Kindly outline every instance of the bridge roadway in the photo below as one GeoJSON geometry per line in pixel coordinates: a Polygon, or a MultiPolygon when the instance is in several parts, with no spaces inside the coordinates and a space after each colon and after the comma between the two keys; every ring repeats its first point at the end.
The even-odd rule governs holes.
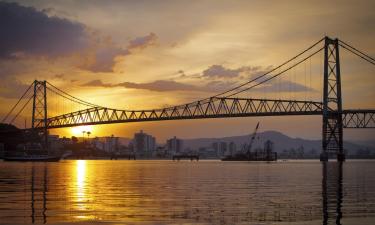
{"type": "MultiPolygon", "coordinates": [[[[306,101],[265,99],[238,98],[214,97],[208,99],[178,106],[152,110],[123,110],[101,107],[93,107],[53,117],[47,119],[48,129],[56,128],[71,127],[83,125],[92,125],[121,123],[150,121],[175,120],[215,118],[242,117],[271,116],[310,115],[322,115],[323,102],[306,101]]],[[[344,128],[375,128],[375,110],[370,109],[366,110],[343,110],[342,115],[344,128]]],[[[43,121],[36,122],[36,128],[44,128],[43,121]]]]}

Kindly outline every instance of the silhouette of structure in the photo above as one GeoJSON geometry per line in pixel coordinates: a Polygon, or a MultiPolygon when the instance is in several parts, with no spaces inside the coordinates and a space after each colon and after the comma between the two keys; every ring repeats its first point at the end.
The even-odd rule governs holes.
{"type": "Polygon", "coordinates": [[[341,161],[338,162],[322,162],[322,173],[323,177],[322,182],[322,195],[323,199],[322,203],[323,215],[323,225],[334,224],[341,225],[342,212],[341,207],[342,209],[343,195],[343,165],[341,161]]]}
{"type": "Polygon", "coordinates": [[[343,152],[343,136],[342,113],[341,81],[340,74],[339,42],[338,39],[333,40],[325,36],[324,53],[324,76],[323,99],[323,127],[322,136],[323,151],[321,155],[321,160],[326,161],[329,153],[336,153],[339,161],[344,161],[345,158],[343,152]]]}
{"type": "MultiPolygon", "coordinates": [[[[345,156],[343,150],[343,128],[375,128],[375,109],[342,109],[341,82],[339,48],[342,47],[357,56],[374,65],[375,59],[344,42],[340,40],[325,37],[289,60],[264,74],[231,89],[208,98],[185,104],[166,108],[147,110],[122,110],[105,107],[90,103],[70,95],[46,81],[34,81],[20,99],[24,98],[33,85],[34,91],[31,97],[33,101],[32,129],[44,135],[46,141],[48,129],[86,125],[91,125],[134,122],[193,119],[239,117],[303,115],[322,115],[323,122],[322,131],[322,146],[321,161],[327,161],[330,155],[336,155],[338,161],[345,161],[345,156]],[[323,99],[320,101],[250,98],[238,97],[241,93],[257,87],[278,77],[314,56],[324,49],[324,68],[323,99]],[[66,101],[84,108],[80,110],[63,113],[53,116],[47,116],[47,91],[56,96],[62,97],[66,101]],[[306,57],[299,59],[305,54],[318,46],[323,42],[325,45],[306,57]],[[288,64],[293,64],[280,72],[274,72],[288,64]],[[277,73],[272,76],[272,72],[277,73]]],[[[3,123],[10,116],[20,101],[17,103],[5,117],[3,123]]],[[[11,124],[24,108],[28,101],[11,121],[11,124]]]]}

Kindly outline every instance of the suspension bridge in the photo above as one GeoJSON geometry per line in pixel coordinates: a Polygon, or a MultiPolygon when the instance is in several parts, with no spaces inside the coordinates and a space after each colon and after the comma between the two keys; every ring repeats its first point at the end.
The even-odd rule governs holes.
{"type": "Polygon", "coordinates": [[[73,96],[55,86],[47,81],[34,81],[10,111],[3,119],[2,123],[14,124],[24,110],[31,105],[31,127],[24,130],[36,131],[47,139],[47,129],[78,126],[149,121],[178,120],[195,119],[241,117],[315,115],[322,115],[322,147],[321,160],[326,162],[331,155],[337,156],[337,161],[345,161],[345,155],[343,149],[343,128],[375,128],[375,109],[343,109],[342,102],[340,61],[339,49],[341,48],[370,64],[375,65],[374,58],[341,40],[324,37],[303,51],[276,67],[260,75],[250,79],[225,91],[209,97],[185,104],[157,109],[141,110],[116,109],[97,105],[73,96]],[[297,93],[298,83],[302,83],[306,91],[313,91],[312,84],[322,86],[322,90],[317,92],[322,96],[314,101],[305,96],[304,100],[298,99],[299,96],[293,96],[284,93],[297,93]],[[311,78],[312,69],[311,65],[312,59],[319,53],[323,53],[323,74],[318,73],[318,77],[311,78]],[[297,68],[304,65],[304,81],[296,82],[297,68]],[[277,97],[267,98],[269,92],[275,93],[277,97]],[[309,65],[310,79],[306,78],[306,72],[309,65]],[[254,90],[260,92],[259,97],[251,94],[254,90]],[[52,100],[58,97],[62,101],[52,100]],[[246,93],[252,95],[245,97],[246,93]],[[54,108],[54,104],[59,106],[54,108]],[[285,90],[288,85],[289,89],[285,90]]]}

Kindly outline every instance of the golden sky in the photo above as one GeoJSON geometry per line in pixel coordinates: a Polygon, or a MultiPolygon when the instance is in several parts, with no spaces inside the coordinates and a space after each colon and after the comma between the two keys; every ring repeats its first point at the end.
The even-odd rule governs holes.
{"type": "MultiPolygon", "coordinates": [[[[374,1],[222,1],[218,0],[204,1],[49,1],[0,1],[0,24],[2,28],[0,40],[0,87],[1,115],[5,114],[16,101],[23,91],[34,79],[47,80],[70,94],[95,104],[122,109],[148,109],[179,104],[207,97],[262,73],[292,57],[324,36],[338,37],[371,55],[375,56],[374,1]]],[[[141,129],[152,134],[162,141],[175,135],[185,138],[202,137],[215,137],[246,134],[251,132],[257,121],[261,122],[261,130],[277,130],[292,136],[317,139],[321,137],[321,116],[301,117],[281,117],[149,122],[107,125],[92,127],[92,136],[114,135],[131,137],[135,131],[141,129]]],[[[375,108],[374,67],[341,50],[343,99],[344,108],[375,108]]],[[[307,64],[303,65],[295,72],[302,74],[308,70],[309,81],[308,85],[301,80],[294,80],[291,74],[283,80],[306,86],[314,91],[285,91],[278,94],[287,97],[309,98],[319,100],[321,92],[320,81],[322,73],[322,57],[319,55],[307,64]]],[[[344,131],[347,139],[373,139],[374,131],[344,131]]],[[[59,129],[51,132],[68,136],[72,135],[72,129],[59,129]]],[[[249,96],[262,96],[262,92],[252,92],[249,96]]],[[[267,93],[267,97],[280,97],[273,93],[267,93]]],[[[53,106],[49,106],[53,114],[53,106]]]]}

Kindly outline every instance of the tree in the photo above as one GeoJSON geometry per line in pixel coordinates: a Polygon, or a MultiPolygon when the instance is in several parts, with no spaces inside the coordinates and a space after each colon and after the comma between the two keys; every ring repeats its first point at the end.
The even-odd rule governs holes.
{"type": "Polygon", "coordinates": [[[78,142],[78,138],[74,136],[71,137],[73,144],[76,144],[78,142]]]}
{"type": "Polygon", "coordinates": [[[83,135],[82,134],[83,140],[84,142],[84,135],[86,132],[87,131],[82,131],[83,135]]]}

